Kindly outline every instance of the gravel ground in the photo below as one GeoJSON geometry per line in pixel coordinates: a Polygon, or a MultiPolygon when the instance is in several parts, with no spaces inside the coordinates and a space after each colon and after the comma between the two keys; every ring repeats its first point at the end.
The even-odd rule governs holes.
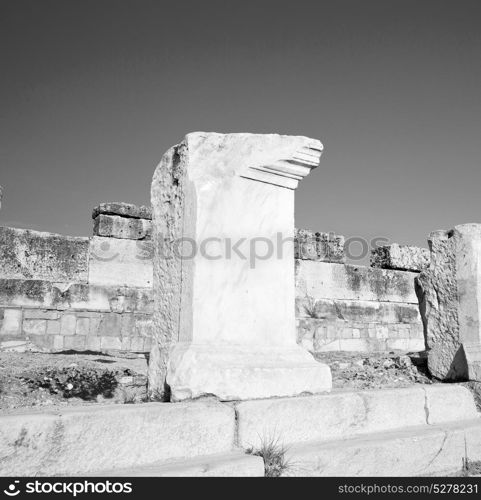
{"type": "Polygon", "coordinates": [[[356,390],[408,387],[414,384],[429,384],[434,383],[427,373],[425,356],[421,353],[393,353],[326,352],[314,355],[316,359],[329,365],[332,372],[334,388],[356,390]]]}

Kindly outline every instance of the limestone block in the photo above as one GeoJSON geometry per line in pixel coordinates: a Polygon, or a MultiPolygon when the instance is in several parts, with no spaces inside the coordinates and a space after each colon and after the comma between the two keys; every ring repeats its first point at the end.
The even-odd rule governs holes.
{"type": "Polygon", "coordinates": [[[3,309],[3,319],[1,325],[0,332],[0,336],[17,336],[22,334],[22,323],[23,313],[21,309],[3,309]]]}
{"type": "Polygon", "coordinates": [[[262,442],[277,439],[280,444],[288,445],[293,443],[331,440],[378,431],[395,429],[409,426],[426,425],[425,396],[423,388],[413,388],[332,393],[325,395],[240,402],[236,406],[238,425],[239,445],[245,448],[261,446],[262,442]]]}
{"type": "Polygon", "coordinates": [[[64,336],[64,348],[68,350],[83,351],[87,350],[86,349],[86,336],[82,335],[75,335],[71,336],[67,335],[69,336],[64,336]]]}
{"type": "Polygon", "coordinates": [[[27,335],[45,335],[46,331],[47,321],[43,319],[24,319],[23,324],[23,332],[27,335]]]}
{"type": "Polygon", "coordinates": [[[76,327],[77,319],[76,315],[71,313],[66,313],[68,314],[63,314],[60,321],[60,326],[61,334],[64,335],[74,335],[76,330],[76,327]]]}
{"type": "Polygon", "coordinates": [[[150,392],[165,393],[164,381],[169,387],[174,401],[211,394],[223,399],[243,399],[254,397],[287,396],[305,392],[314,393],[329,390],[331,383],[329,367],[315,362],[311,355],[296,344],[294,305],[294,191],[299,181],[318,165],[322,149],[320,141],[301,137],[243,134],[222,134],[197,132],[187,135],[183,142],[168,151],[157,168],[152,182],[153,239],[155,243],[154,280],[154,347],[150,356],[149,373],[150,392]]]}
{"type": "Polygon", "coordinates": [[[141,467],[131,467],[127,469],[117,469],[105,471],[97,471],[91,475],[98,477],[263,477],[265,473],[264,461],[261,457],[238,452],[226,454],[220,454],[204,456],[185,461],[175,462],[162,462],[148,465],[141,467]]]}
{"type": "Polygon", "coordinates": [[[438,424],[465,419],[474,419],[479,417],[480,415],[477,411],[474,399],[472,393],[465,387],[459,385],[447,384],[436,384],[423,386],[426,393],[426,411],[428,424],[438,424]]]}
{"type": "Polygon", "coordinates": [[[74,281],[82,283],[87,282],[88,256],[89,243],[87,238],[71,237],[56,234],[6,227],[0,227],[0,247],[2,251],[0,255],[0,278],[6,279],[36,279],[60,282],[74,281]]]}
{"type": "Polygon", "coordinates": [[[175,404],[152,403],[137,405],[91,405],[74,409],[61,408],[51,412],[21,413],[0,417],[0,474],[4,476],[63,475],[74,475],[103,470],[137,467],[163,460],[178,460],[218,453],[229,453],[234,446],[235,417],[233,408],[211,401],[175,404]]]}
{"type": "Polygon", "coordinates": [[[372,250],[371,255],[371,266],[376,268],[393,269],[411,271],[421,271],[429,266],[430,258],[430,253],[428,249],[411,246],[392,244],[391,245],[381,246],[372,250]]]}
{"type": "Polygon", "coordinates": [[[421,273],[418,280],[421,308],[426,326],[426,342],[428,349],[428,368],[435,377],[445,380],[461,380],[469,378],[481,381],[481,373],[477,374],[474,368],[481,360],[470,354],[476,352],[476,346],[481,346],[480,326],[481,320],[481,269],[479,263],[479,257],[481,250],[481,224],[462,224],[449,231],[438,231],[431,233],[429,240],[431,252],[431,262],[429,268],[421,273]]]}
{"type": "Polygon", "coordinates": [[[142,219],[129,218],[112,215],[106,215],[100,214],[94,220],[94,235],[96,236],[137,240],[150,239],[151,237],[152,224],[150,220],[142,219]]]}
{"type": "Polygon", "coordinates": [[[89,271],[88,278],[91,285],[119,286],[140,287],[152,287],[153,276],[152,257],[152,248],[148,241],[138,241],[99,237],[93,237],[90,241],[89,266],[89,271]]]}
{"type": "Polygon", "coordinates": [[[330,262],[344,263],[346,259],[344,249],[344,245],[345,241],[343,236],[332,233],[327,233],[315,232],[304,229],[297,229],[295,232],[295,258],[297,259],[330,262]]]}
{"type": "Polygon", "coordinates": [[[316,262],[305,260],[296,260],[296,296],[316,301],[322,299],[385,302],[392,302],[418,304],[418,300],[415,291],[414,281],[418,274],[412,272],[372,268],[363,266],[343,265],[321,262],[316,262]]]}
{"type": "Polygon", "coordinates": [[[145,219],[150,220],[152,219],[152,212],[151,208],[143,205],[137,205],[121,202],[110,202],[106,203],[102,203],[93,209],[92,218],[95,219],[100,215],[114,215],[129,218],[145,219]]]}
{"type": "Polygon", "coordinates": [[[286,458],[292,465],[286,472],[285,476],[318,477],[334,476],[339,477],[393,477],[405,476],[409,477],[426,476],[459,476],[461,467],[460,459],[466,455],[473,462],[481,460],[481,422],[466,420],[459,422],[427,427],[414,427],[392,431],[375,433],[350,439],[316,443],[306,443],[290,446],[287,451],[286,458]]]}

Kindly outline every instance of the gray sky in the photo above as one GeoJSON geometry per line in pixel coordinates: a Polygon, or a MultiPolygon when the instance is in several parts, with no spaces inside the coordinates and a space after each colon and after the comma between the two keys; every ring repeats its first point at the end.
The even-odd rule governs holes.
{"type": "Polygon", "coordinates": [[[371,0],[360,1],[202,0],[176,2],[141,0],[0,0],[0,182],[5,188],[0,224],[78,235],[92,234],[91,208],[101,201],[149,202],[151,176],[164,151],[190,131],[247,132],[305,135],[322,140],[326,149],[319,168],[301,184],[296,194],[296,226],[368,238],[380,235],[396,242],[423,245],[429,231],[465,222],[481,222],[481,137],[481,1],[371,0]]]}

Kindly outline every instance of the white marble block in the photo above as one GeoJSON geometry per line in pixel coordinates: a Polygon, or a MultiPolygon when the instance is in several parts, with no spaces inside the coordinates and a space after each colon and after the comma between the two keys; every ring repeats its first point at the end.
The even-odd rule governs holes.
{"type": "Polygon", "coordinates": [[[272,135],[197,133],[188,134],[183,142],[169,150],[164,156],[154,175],[152,190],[154,256],[154,343],[150,363],[150,393],[164,396],[170,390],[173,402],[212,394],[222,400],[235,400],[325,392],[331,390],[331,375],[328,367],[315,361],[310,354],[296,344],[294,257],[294,191],[299,181],[318,165],[322,149],[320,141],[302,137],[272,135]]]}

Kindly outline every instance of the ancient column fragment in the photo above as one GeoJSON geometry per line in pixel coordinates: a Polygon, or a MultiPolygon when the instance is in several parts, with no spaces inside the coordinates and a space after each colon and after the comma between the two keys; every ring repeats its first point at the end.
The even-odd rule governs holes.
{"type": "Polygon", "coordinates": [[[152,188],[154,259],[154,341],[149,370],[150,393],[165,398],[169,389],[173,402],[211,394],[223,400],[233,400],[316,393],[331,390],[331,375],[328,366],[316,362],[310,354],[296,344],[294,272],[294,191],[299,181],[318,165],[322,149],[321,142],[309,138],[277,135],[223,134],[198,132],[187,135],[183,142],[167,151],[155,173],[152,188]]]}
{"type": "Polygon", "coordinates": [[[435,377],[445,380],[481,380],[481,334],[480,330],[481,312],[481,224],[462,224],[449,231],[437,231],[430,234],[429,241],[431,257],[430,267],[420,274],[418,282],[421,286],[423,297],[421,304],[421,311],[424,315],[426,330],[426,343],[428,350],[428,368],[435,377]]]}

